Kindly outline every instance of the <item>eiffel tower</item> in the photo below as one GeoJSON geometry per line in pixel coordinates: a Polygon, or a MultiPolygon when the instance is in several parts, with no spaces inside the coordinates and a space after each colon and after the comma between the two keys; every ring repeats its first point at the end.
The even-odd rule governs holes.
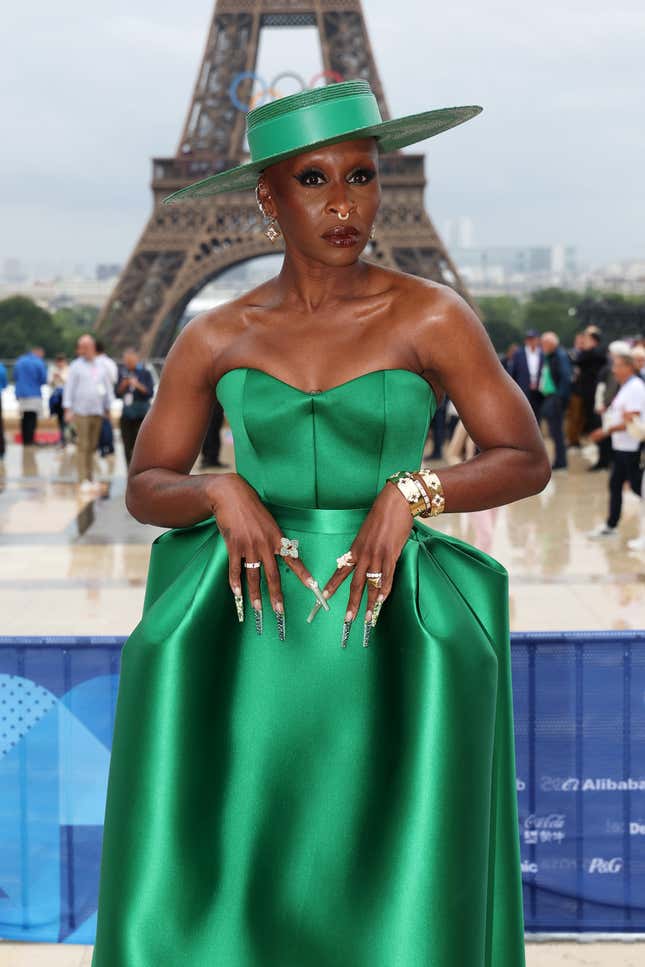
{"type": "MultiPolygon", "coordinates": [[[[153,159],[153,212],[96,325],[97,332],[116,352],[133,343],[146,356],[164,356],[171,345],[188,303],[204,286],[228,268],[252,258],[276,252],[277,247],[266,238],[253,192],[232,192],[171,206],[161,206],[161,199],[169,193],[203,177],[249,160],[245,144],[245,105],[250,104],[261,28],[315,26],[320,40],[324,71],[320,78],[333,81],[360,78],[368,80],[376,96],[384,120],[391,118],[368,37],[361,0],[217,0],[204,55],[175,157],[153,159]]],[[[382,200],[376,223],[376,238],[363,251],[363,259],[451,285],[475,307],[424,207],[424,155],[396,152],[380,155],[382,200]]]]}

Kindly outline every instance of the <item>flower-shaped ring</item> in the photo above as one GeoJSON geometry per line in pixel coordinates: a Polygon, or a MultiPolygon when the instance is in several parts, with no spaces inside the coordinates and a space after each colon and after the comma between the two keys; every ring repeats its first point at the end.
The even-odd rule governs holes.
{"type": "Polygon", "coordinates": [[[298,539],[290,539],[285,537],[281,537],[280,542],[281,546],[279,552],[281,556],[285,557],[290,556],[295,558],[299,557],[298,547],[299,543],[298,539]]]}
{"type": "Polygon", "coordinates": [[[345,566],[355,566],[355,561],[353,560],[351,550],[345,553],[336,559],[337,561],[337,568],[341,568],[345,566]]]}

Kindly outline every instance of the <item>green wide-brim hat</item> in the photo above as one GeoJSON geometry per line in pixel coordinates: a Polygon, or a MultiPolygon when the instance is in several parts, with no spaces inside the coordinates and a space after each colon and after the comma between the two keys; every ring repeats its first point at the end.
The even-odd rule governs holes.
{"type": "Polygon", "coordinates": [[[359,138],[376,137],[380,153],[392,151],[429,138],[471,119],[483,110],[480,106],[461,106],[437,109],[384,121],[381,117],[376,97],[366,80],[349,80],[311,89],[279,98],[248,112],[246,130],[251,160],[245,163],[207,177],[174,192],[162,200],[164,204],[199,198],[222,192],[255,188],[259,173],[268,166],[289,157],[322,146],[359,138]]]}

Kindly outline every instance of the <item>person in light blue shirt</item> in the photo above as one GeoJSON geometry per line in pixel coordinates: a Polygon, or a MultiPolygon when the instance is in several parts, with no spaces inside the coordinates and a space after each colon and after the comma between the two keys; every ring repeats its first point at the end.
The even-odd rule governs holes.
{"type": "Polygon", "coordinates": [[[8,386],[7,372],[5,367],[0,361],[0,460],[4,459],[5,449],[5,443],[2,410],[2,391],[8,386]]]}
{"type": "Polygon", "coordinates": [[[34,443],[37,420],[42,411],[42,402],[41,389],[42,385],[47,383],[47,371],[44,361],[44,351],[42,347],[36,346],[18,358],[14,366],[14,372],[15,392],[21,415],[21,429],[23,445],[30,445],[34,443]]]}

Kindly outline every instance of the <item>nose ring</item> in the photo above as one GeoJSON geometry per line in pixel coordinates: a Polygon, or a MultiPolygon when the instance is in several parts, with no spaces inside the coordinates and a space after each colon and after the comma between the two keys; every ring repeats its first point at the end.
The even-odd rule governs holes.
{"type": "Polygon", "coordinates": [[[344,215],[342,215],[339,211],[337,214],[339,219],[342,220],[347,220],[349,217],[349,212],[348,212],[344,215]]]}

